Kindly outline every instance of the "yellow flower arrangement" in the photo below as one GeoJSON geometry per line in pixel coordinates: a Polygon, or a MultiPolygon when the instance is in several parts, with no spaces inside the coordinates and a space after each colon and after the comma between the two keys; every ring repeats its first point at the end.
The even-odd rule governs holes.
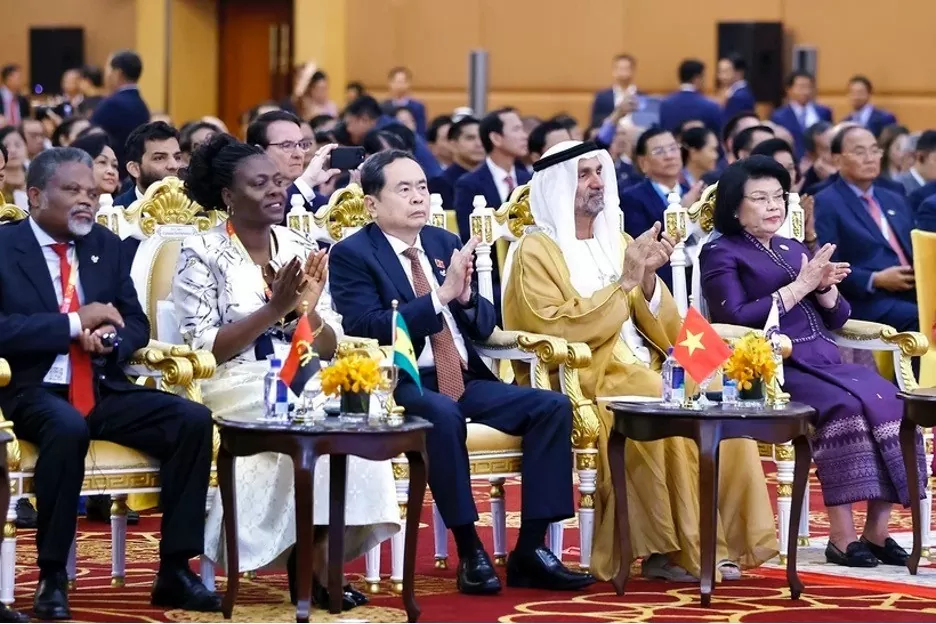
{"type": "Polygon", "coordinates": [[[371,393],[379,386],[381,379],[379,365],[374,359],[360,355],[350,355],[341,358],[321,371],[321,380],[323,392],[331,396],[336,396],[343,392],[352,393],[371,393]]]}
{"type": "Polygon", "coordinates": [[[754,382],[760,380],[769,384],[773,379],[776,372],[776,364],[773,351],[770,344],[765,337],[754,332],[746,334],[734,343],[732,354],[724,366],[724,371],[727,376],[737,382],[739,390],[750,390],[754,382]]]}

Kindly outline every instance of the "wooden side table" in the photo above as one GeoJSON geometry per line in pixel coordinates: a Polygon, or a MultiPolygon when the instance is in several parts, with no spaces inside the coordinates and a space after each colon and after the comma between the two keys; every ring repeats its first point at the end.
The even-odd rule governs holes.
{"type": "Polygon", "coordinates": [[[922,551],[921,507],[916,448],[916,435],[917,427],[936,427],[936,388],[927,388],[904,392],[899,392],[897,396],[904,401],[904,410],[900,430],[900,441],[903,459],[906,469],[913,529],[913,547],[907,565],[911,575],[916,575],[922,551]]]}
{"type": "Polygon", "coordinates": [[[320,455],[330,455],[328,554],[328,573],[329,613],[341,614],[344,547],[347,455],[383,462],[404,453],[409,463],[410,482],[407,512],[402,595],[409,622],[416,622],[421,614],[414,595],[414,575],[419,523],[427,481],[426,432],[432,425],[421,418],[408,416],[400,424],[353,422],[332,418],[305,424],[241,417],[216,417],[221,439],[217,462],[217,471],[222,500],[228,560],[228,583],[223,605],[224,618],[231,618],[239,584],[238,532],[235,493],[234,458],[266,452],[282,453],[291,457],[294,465],[297,526],[297,622],[308,622],[311,604],[313,541],[313,491],[315,462],[320,455]]]}
{"type": "Polygon", "coordinates": [[[620,570],[612,582],[618,594],[623,595],[633,556],[630,541],[625,464],[625,444],[628,439],[647,442],[673,437],[693,438],[699,450],[701,572],[700,587],[702,606],[709,607],[714,584],[718,487],[719,446],[722,439],[747,438],[778,445],[793,440],[795,452],[795,464],[792,505],[788,538],[787,578],[792,598],[797,600],[804,589],[796,570],[798,528],[811,458],[807,437],[809,421],[815,409],[795,402],[779,408],[766,407],[751,408],[717,405],[697,409],[667,406],[660,403],[635,403],[615,402],[608,405],[615,419],[608,446],[609,460],[616,500],[616,512],[620,543],[620,570]]]}

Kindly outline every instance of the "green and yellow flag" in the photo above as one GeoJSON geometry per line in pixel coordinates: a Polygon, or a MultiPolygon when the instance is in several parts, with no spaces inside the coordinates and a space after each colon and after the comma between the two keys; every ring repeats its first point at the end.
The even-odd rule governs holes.
{"type": "Polygon", "coordinates": [[[422,393],[421,379],[419,374],[416,355],[414,349],[406,323],[402,315],[394,309],[393,346],[393,363],[401,370],[407,373],[417,385],[422,393]]]}

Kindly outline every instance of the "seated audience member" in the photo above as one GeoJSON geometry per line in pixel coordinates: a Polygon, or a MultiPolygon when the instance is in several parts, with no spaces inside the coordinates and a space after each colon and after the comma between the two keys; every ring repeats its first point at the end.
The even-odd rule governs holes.
{"type": "MultiPolygon", "coordinates": [[[[635,238],[649,229],[657,221],[663,221],[663,214],[667,207],[669,194],[675,192],[682,198],[682,205],[688,206],[699,198],[703,185],[703,181],[697,181],[690,189],[679,184],[681,168],[680,147],[671,133],[661,128],[656,127],[644,132],[637,141],[635,152],[639,169],[646,175],[646,179],[628,188],[620,194],[620,208],[624,215],[624,226],[627,233],[635,238]]],[[[658,274],[669,289],[672,285],[672,270],[669,262],[658,267],[658,274]]]]}
{"type": "Polygon", "coordinates": [[[76,529],[76,512],[90,440],[105,440],[135,448],[160,461],[162,522],[159,571],[151,594],[153,606],[215,612],[220,611],[220,598],[207,590],[189,568],[188,560],[202,553],[204,542],[204,514],[212,451],[212,421],[209,409],[171,394],[130,383],[122,369],[133,353],[149,342],[150,328],[130,278],[129,265],[122,260],[119,238],[93,221],[97,192],[90,157],[80,149],[54,148],[41,153],[32,164],[28,178],[31,218],[0,229],[0,251],[20,257],[0,264],[0,336],[4,337],[0,349],[13,371],[13,382],[0,393],[0,405],[18,437],[39,447],[35,478],[38,518],[37,536],[39,578],[33,609],[39,619],[70,619],[66,564],[76,529]],[[27,262],[31,269],[28,278],[19,266],[27,262]],[[115,335],[116,344],[106,343],[103,337],[115,335]],[[94,257],[109,258],[110,262],[92,263],[94,257]]]}
{"type": "Polygon", "coordinates": [[[804,144],[805,154],[800,163],[800,167],[803,171],[802,189],[808,189],[826,179],[836,171],[832,161],[830,146],[834,134],[832,124],[828,122],[818,122],[808,128],[804,134],[804,144]]]}
{"type": "MultiPolygon", "coordinates": [[[[725,122],[740,113],[756,111],[756,100],[746,81],[747,62],[738,55],[732,55],[723,59],[728,70],[724,76],[718,76],[726,86],[725,101],[723,105],[722,118],[725,122]]],[[[722,71],[722,61],[719,61],[719,71],[722,71]]]]}
{"type": "Polygon", "coordinates": [[[378,152],[390,149],[396,149],[412,152],[412,143],[408,146],[401,137],[397,134],[388,130],[379,130],[373,129],[365,137],[361,146],[364,148],[366,157],[372,155],[378,152]]]}
{"type": "Polygon", "coordinates": [[[567,131],[574,140],[582,140],[584,137],[584,133],[577,119],[566,113],[561,113],[548,120],[556,123],[567,131]]]}
{"type": "Polygon", "coordinates": [[[768,120],[763,123],[774,132],[774,137],[782,140],[792,146],[795,142],[792,134],[783,126],[771,120],[768,120]]]}
{"type": "Polygon", "coordinates": [[[718,178],[717,165],[719,156],[718,151],[718,139],[715,133],[704,127],[697,127],[686,130],[681,136],[680,145],[683,167],[680,177],[680,184],[685,187],[691,187],[696,181],[701,180],[707,185],[715,184],[718,178]]]}
{"type": "Polygon", "coordinates": [[[537,125],[529,134],[528,139],[528,151],[532,163],[537,162],[548,149],[561,142],[572,140],[570,133],[563,125],[556,121],[550,120],[537,125]]]}
{"type": "Polygon", "coordinates": [[[104,134],[94,134],[75,140],[71,146],[84,151],[92,158],[94,178],[97,190],[99,196],[106,194],[113,196],[119,187],[118,168],[118,162],[108,136],[104,134]]]}
{"type": "Polygon", "coordinates": [[[617,123],[613,139],[607,149],[615,166],[618,188],[619,192],[639,182],[643,176],[636,167],[633,161],[634,147],[639,137],[645,129],[634,126],[629,120],[623,120],[617,123]]]}
{"type": "Polygon", "coordinates": [[[449,131],[452,125],[453,119],[450,115],[440,115],[433,119],[428,128],[426,134],[426,139],[431,151],[442,168],[446,169],[452,164],[452,152],[448,137],[449,131]]]}
{"type": "Polygon", "coordinates": [[[676,132],[684,121],[690,119],[696,119],[702,121],[706,127],[716,133],[721,130],[722,120],[722,112],[718,104],[703,94],[705,66],[701,61],[694,59],[686,59],[680,65],[678,71],[680,90],[664,98],[660,106],[660,126],[670,132],[676,132]]]}
{"type": "Polygon", "coordinates": [[[729,164],[735,161],[733,149],[733,143],[736,136],[745,129],[761,125],[761,121],[755,112],[742,112],[729,119],[724,125],[721,135],[721,146],[723,154],[723,159],[719,164],[719,171],[723,170],[729,164]]]}
{"type": "Polygon", "coordinates": [[[46,136],[42,122],[35,119],[26,119],[20,125],[20,130],[26,142],[27,161],[31,160],[48,147],[51,147],[46,136]]]}
{"type": "Polygon", "coordinates": [[[349,104],[360,97],[366,94],[366,90],[363,84],[357,81],[352,81],[347,83],[346,88],[346,100],[345,105],[349,104]]]}
{"type": "Polygon", "coordinates": [[[878,137],[878,144],[882,150],[881,175],[893,181],[898,182],[901,175],[907,171],[912,165],[914,160],[914,154],[910,147],[910,136],[908,128],[893,124],[884,128],[878,137]]]}
{"type": "Polygon", "coordinates": [[[221,132],[215,125],[204,121],[200,121],[184,125],[179,134],[179,140],[181,155],[182,165],[188,167],[192,153],[199,147],[204,144],[215,134],[221,132]]]}
{"type": "MultiPolygon", "coordinates": [[[[409,129],[421,136],[425,136],[427,131],[427,121],[425,105],[411,96],[412,73],[407,67],[393,67],[388,74],[388,90],[390,98],[382,104],[384,114],[396,117],[400,108],[406,109],[414,126],[409,129]]],[[[398,121],[405,124],[398,116],[398,121]]]]}
{"type": "Polygon", "coordinates": [[[481,360],[470,341],[487,339],[496,328],[493,303],[478,295],[472,276],[475,239],[462,249],[458,236],[428,225],[429,195],[425,174],[409,153],[390,150],[372,156],[363,164],[361,175],[365,203],[373,222],[332,248],[330,266],[333,303],[348,334],[375,339],[385,346],[392,342],[392,302],[400,301],[399,310],[409,328],[420,368],[422,390],[407,377],[401,378],[394,399],[410,413],[434,423],[427,435],[429,485],[443,520],[455,538],[459,559],[456,584],[464,594],[493,594],[502,586],[474,527],[478,517],[472,494],[466,445],[466,421],[480,423],[523,438],[522,497],[522,522],[516,546],[507,563],[507,586],[558,590],[578,590],[595,582],[593,576],[568,570],[544,544],[548,524],[573,516],[571,434],[572,408],[568,398],[558,393],[515,386],[499,381],[481,360]]]}
{"type": "Polygon", "coordinates": [[[787,129],[793,137],[795,154],[797,160],[801,159],[805,152],[804,134],[806,129],[821,121],[832,122],[832,114],[830,109],[814,101],[815,93],[815,78],[809,72],[798,70],[791,73],[786,80],[786,104],[776,109],[770,117],[771,121],[781,125],[787,129]]]}
{"type": "MultiPolygon", "coordinates": [[[[185,239],[171,290],[183,336],[193,348],[211,350],[219,365],[216,375],[202,384],[205,405],[217,416],[255,416],[263,413],[263,380],[269,369],[268,354],[285,361],[301,307],[308,306],[307,317],[315,336],[312,347],[324,359],[332,359],[341,331],[341,318],[333,311],[327,285],[327,253],[303,235],[280,225],[286,210],[285,183],[272,159],[258,146],[241,143],[229,135],[217,135],[194,152],[185,191],[204,208],[229,211],[229,220],[202,235],[185,239]]],[[[291,601],[296,603],[296,531],[293,463],[285,454],[265,453],[237,459],[235,486],[238,494],[239,558],[241,572],[274,565],[287,567],[291,601]]],[[[344,560],[354,559],[400,530],[400,520],[390,462],[371,462],[352,457],[350,461],[344,560]]],[[[328,609],[326,538],[328,503],[329,462],[319,460],[314,467],[315,509],[313,601],[321,608],[328,609]]],[[[215,491],[206,527],[206,555],[220,563],[224,554],[221,495],[215,491]]],[[[344,583],[344,609],[367,603],[364,595],[344,583]]]]}
{"type": "Polygon", "coordinates": [[[832,141],[831,150],[839,171],[839,178],[816,195],[816,227],[820,244],[830,243],[837,246],[832,260],[850,263],[852,271],[841,284],[842,292],[849,299],[854,318],[885,323],[901,331],[918,329],[918,322],[910,236],[912,217],[903,197],[875,184],[880,172],[882,152],[870,131],[855,125],[842,129],[832,141]]]}
{"type": "Polygon", "coordinates": [[[338,122],[338,118],[328,115],[316,115],[309,120],[309,123],[315,133],[325,130],[331,130],[338,122]]]}
{"type": "Polygon", "coordinates": [[[109,57],[106,67],[105,81],[112,94],[97,105],[90,119],[92,124],[102,127],[111,138],[120,164],[121,178],[126,172],[127,156],[124,152],[130,135],[140,126],[150,121],[150,112],[139,91],[138,84],[143,68],[142,60],[138,54],[132,51],[124,50],[109,57]]]}
{"type": "MultiPolygon", "coordinates": [[[[810,443],[830,521],[830,539],[825,552],[827,562],[850,567],[872,567],[881,564],[905,566],[908,555],[888,534],[888,522],[893,503],[910,504],[898,433],[902,410],[895,386],[867,367],[843,363],[837,347],[828,334],[848,321],[851,307],[838,289],[856,277],[867,282],[867,270],[848,264],[846,254],[839,254],[834,244],[825,244],[814,256],[798,241],[775,236],[785,217],[785,198],[790,188],[790,177],[784,168],[767,157],[753,156],[730,167],[720,178],[716,199],[715,226],[724,236],[706,245],[701,256],[702,288],[713,321],[763,328],[774,300],[780,309],[780,330],[796,343],[791,356],[784,363],[784,389],[796,401],[806,402],[816,409],[815,434],[810,443]],[[867,517],[860,541],[856,533],[851,506],[858,501],[867,501],[867,517]]],[[[852,154],[862,147],[869,160],[875,147],[873,135],[862,127],[845,131],[845,151],[852,154]]],[[[921,493],[927,478],[920,435],[916,435],[921,493]]],[[[851,179],[853,164],[842,164],[843,175],[851,179]]],[[[844,217],[863,222],[846,209],[844,217]]],[[[823,206],[820,219],[835,206],[823,206]]],[[[869,183],[874,177],[869,170],[864,176],[869,183]]],[[[858,196],[848,186],[843,191],[858,196]]]]}
{"type": "Polygon", "coordinates": [[[871,81],[865,75],[855,75],[848,82],[848,97],[852,111],[846,119],[868,129],[875,137],[879,136],[885,127],[897,123],[896,117],[888,111],[878,108],[872,104],[871,99],[873,88],[871,81]]]}
{"type": "Polygon", "coordinates": [[[926,191],[914,197],[914,193],[930,183],[936,181],[936,130],[927,130],[922,133],[916,142],[913,165],[904,173],[897,177],[897,181],[904,185],[911,208],[914,208],[931,193],[926,191]]]}
{"type": "Polygon", "coordinates": [[[765,125],[759,125],[744,129],[735,136],[732,142],[732,149],[735,160],[739,160],[745,158],[750,155],[751,150],[760,143],[775,136],[773,129],[765,125]]]}
{"type": "Polygon", "coordinates": [[[24,76],[21,66],[14,64],[9,64],[0,69],[0,117],[5,125],[16,126],[30,117],[30,100],[20,92],[24,89],[24,76]]]}
{"type": "Polygon", "coordinates": [[[0,127],[0,142],[6,150],[6,159],[5,179],[0,191],[7,201],[12,203],[24,210],[29,211],[29,203],[26,188],[26,142],[20,130],[15,126],[0,127]]]}
{"type": "Polygon", "coordinates": [[[85,65],[81,70],[79,81],[80,88],[83,95],[81,102],[78,107],[78,114],[86,118],[90,117],[98,106],[105,98],[103,95],[104,89],[104,75],[100,67],[97,66],[85,65]]]}
{"type": "MultiPolygon", "coordinates": [[[[668,263],[674,241],[660,231],[659,221],[635,240],[619,232],[618,195],[613,168],[607,153],[577,142],[564,142],[549,150],[534,174],[530,198],[533,217],[540,231],[526,235],[520,240],[504,293],[505,324],[507,328],[560,336],[592,347],[592,365],[581,372],[582,390],[591,400],[601,396],[632,395],[659,397],[662,390],[661,365],[682,324],[672,295],[656,274],[656,269],[668,263]]],[[[695,444],[681,437],[648,443],[629,442],[635,452],[626,454],[633,554],[642,558],[645,577],[687,582],[700,575],[697,504],[698,477],[695,444]]],[[[723,492],[733,492],[719,502],[718,570],[726,580],[740,578],[740,567],[756,567],[777,553],[773,514],[768,508],[768,493],[762,477],[756,442],[735,440],[725,450],[719,478],[723,492]]],[[[608,466],[607,442],[614,418],[602,407],[595,516],[596,520],[591,569],[599,579],[607,580],[617,573],[614,493],[608,466]]]]}
{"type": "MultiPolygon", "coordinates": [[[[248,127],[245,140],[249,144],[259,146],[272,158],[282,178],[287,184],[287,213],[290,209],[292,197],[298,194],[304,199],[306,210],[313,212],[327,203],[328,198],[315,190],[318,186],[340,172],[336,170],[322,171],[320,163],[305,165],[304,156],[315,143],[302,135],[300,118],[286,111],[277,110],[267,112],[259,116],[248,127]]],[[[333,147],[326,146],[316,152],[316,156],[325,151],[330,153],[333,147]]]]}
{"type": "Polygon", "coordinates": [[[448,133],[448,142],[452,155],[452,163],[440,174],[429,181],[430,192],[441,194],[444,209],[455,209],[454,193],[455,185],[461,177],[476,169],[485,159],[485,151],[479,133],[479,122],[475,117],[465,116],[452,123],[448,133]]]}
{"type": "MultiPolygon", "coordinates": [[[[360,145],[367,133],[374,128],[381,129],[388,125],[399,123],[391,116],[384,114],[377,100],[371,96],[365,95],[350,103],[343,112],[342,117],[352,145],[360,145]]],[[[415,138],[415,144],[414,155],[426,173],[430,178],[440,174],[442,170],[422,136],[417,134],[415,138]]]]}
{"type": "Polygon", "coordinates": [[[56,127],[51,137],[51,142],[53,147],[68,147],[78,136],[78,134],[90,126],[90,121],[81,117],[69,117],[56,127]]]}
{"type": "Polygon", "coordinates": [[[397,122],[415,133],[417,129],[416,121],[411,111],[408,108],[400,106],[393,110],[391,115],[397,122]]]}
{"type": "Polygon", "coordinates": [[[791,145],[782,139],[776,138],[772,138],[761,142],[752,149],[750,154],[751,156],[758,155],[770,157],[784,168],[790,176],[791,182],[791,192],[798,192],[799,172],[793,154],[793,149],[791,145]]]}
{"type": "MultiPolygon", "coordinates": [[[[832,184],[839,180],[840,176],[835,165],[835,160],[831,152],[831,143],[835,137],[843,130],[850,127],[861,127],[852,122],[840,122],[824,133],[822,137],[822,141],[828,141],[829,149],[829,157],[832,162],[830,169],[833,171],[826,178],[812,185],[803,185],[803,193],[814,196],[832,184]]],[[[891,191],[898,194],[903,195],[905,190],[901,183],[882,174],[874,180],[875,185],[891,191]]]]}
{"type": "Polygon", "coordinates": [[[674,133],[675,138],[680,141],[684,133],[691,129],[706,128],[705,124],[700,120],[696,119],[687,119],[682,122],[674,133]]]}
{"type": "Polygon", "coordinates": [[[127,162],[127,170],[134,182],[133,186],[124,193],[114,198],[114,205],[125,207],[142,198],[150,185],[163,179],[178,174],[182,159],[177,130],[164,122],[157,121],[144,124],[134,130],[128,138],[124,151],[127,162]]]}

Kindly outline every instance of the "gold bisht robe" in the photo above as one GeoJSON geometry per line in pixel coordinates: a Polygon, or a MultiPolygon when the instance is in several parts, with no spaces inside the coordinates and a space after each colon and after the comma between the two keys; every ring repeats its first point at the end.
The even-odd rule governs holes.
{"type": "MultiPolygon", "coordinates": [[[[663,289],[658,317],[653,315],[640,287],[626,294],[615,283],[582,298],[573,287],[560,247],[546,234],[536,232],[525,235],[519,243],[503,299],[505,328],[559,336],[569,341],[586,343],[593,353],[590,367],[580,371],[582,390],[588,398],[628,395],[659,397],[662,391],[661,365],[682,324],[672,295],[660,281],[656,286],[663,289]],[[620,335],[623,322],[631,316],[653,356],[650,368],[634,355],[620,335]]],[[[693,441],[676,437],[648,443],[627,441],[626,466],[631,541],[635,558],[660,552],[698,578],[700,572],[698,449],[693,441]]],[[[777,554],[777,540],[773,516],[756,442],[741,439],[722,442],[720,456],[717,561],[730,560],[745,568],[754,568],[777,554]]],[[[599,453],[591,570],[598,579],[608,580],[617,573],[620,558],[616,531],[614,495],[608,461],[607,444],[614,417],[600,405],[599,453]]],[[[517,368],[518,382],[529,384],[528,371],[517,368]]],[[[631,238],[622,234],[624,246],[631,238]]]]}

